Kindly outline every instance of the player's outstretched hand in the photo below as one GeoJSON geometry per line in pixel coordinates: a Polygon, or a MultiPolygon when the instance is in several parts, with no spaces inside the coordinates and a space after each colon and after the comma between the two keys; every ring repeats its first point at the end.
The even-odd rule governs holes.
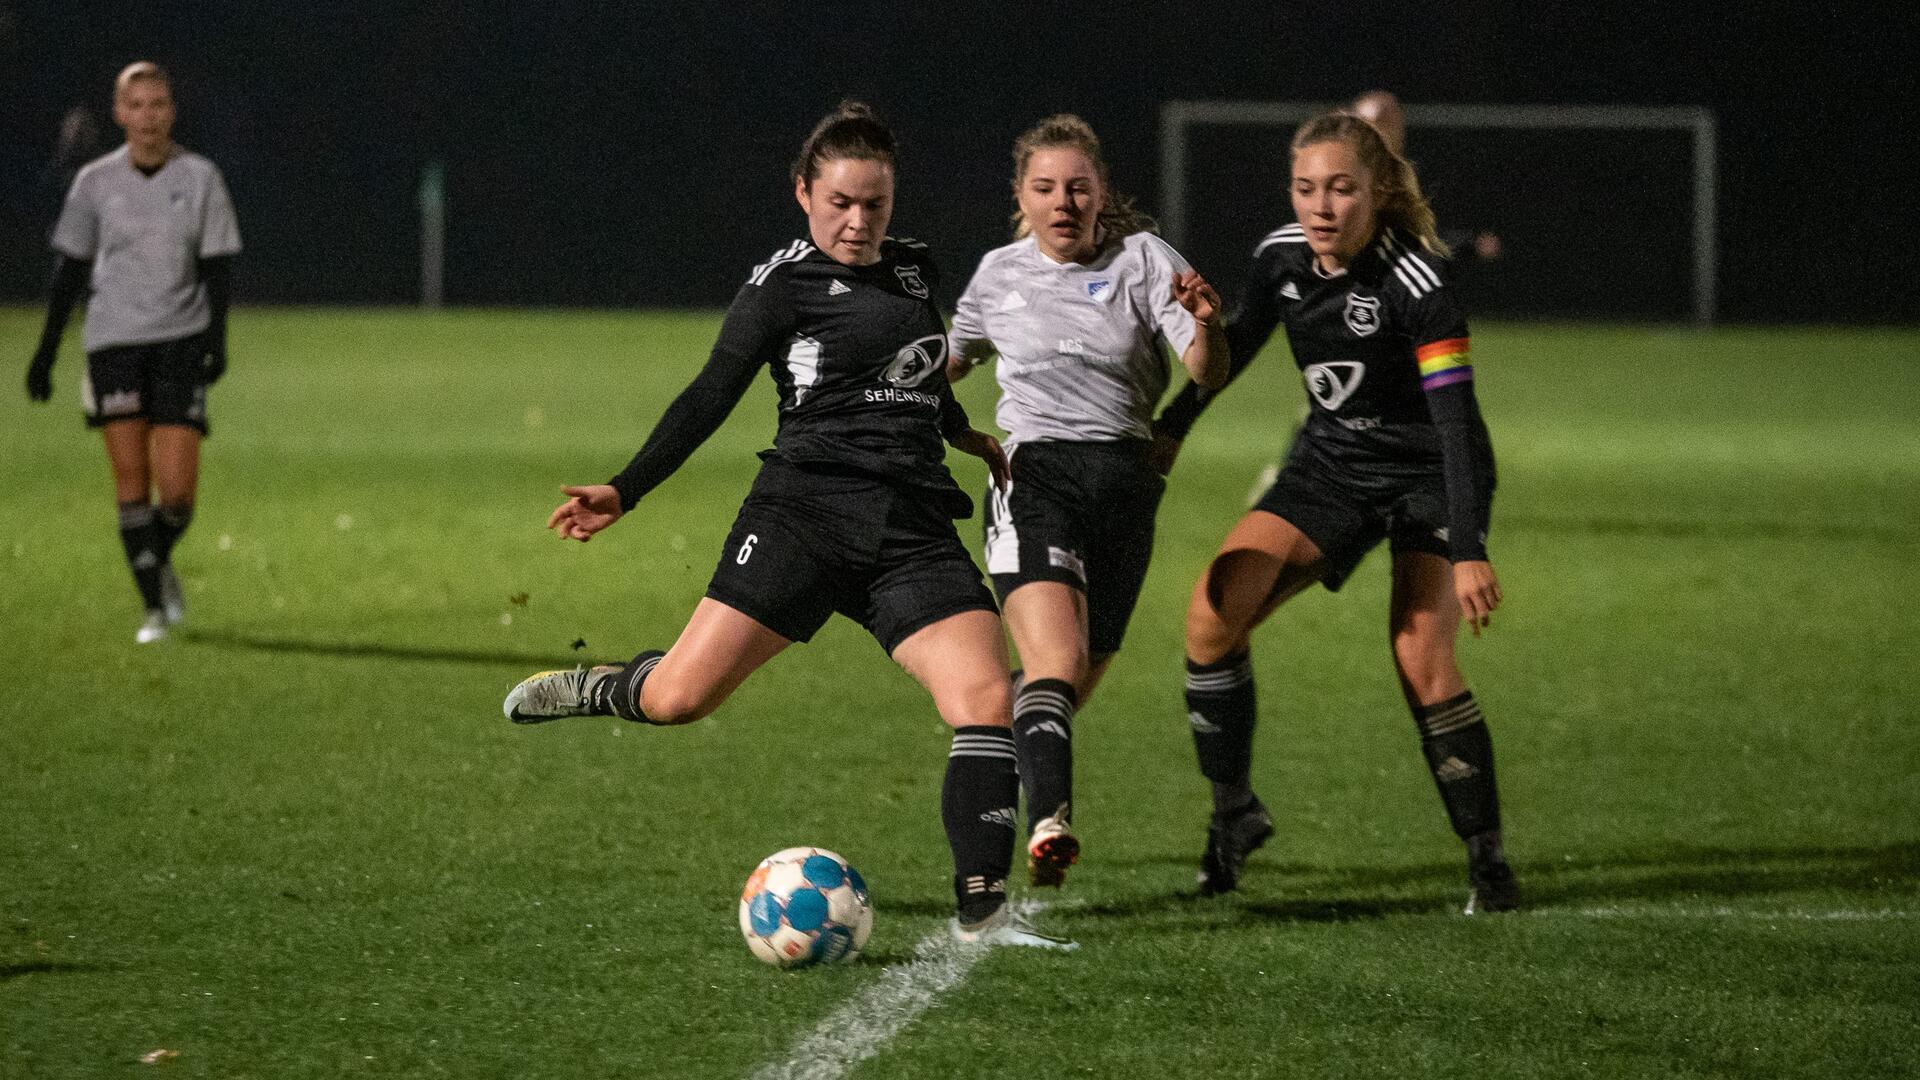
{"type": "Polygon", "coordinates": [[[611,525],[622,516],[619,497],[615,488],[610,485],[565,486],[562,490],[569,498],[550,515],[547,527],[553,530],[563,539],[574,539],[584,542],[611,525]]]}
{"type": "Polygon", "coordinates": [[[55,360],[55,354],[43,350],[36,352],[30,364],[26,379],[27,392],[30,400],[36,402],[44,402],[50,399],[52,392],[51,374],[55,360]]]}
{"type": "Polygon", "coordinates": [[[969,429],[966,433],[953,440],[952,445],[960,451],[980,458],[986,462],[996,485],[1004,487],[1011,483],[1010,466],[1003,447],[995,437],[976,429],[969,429]]]}
{"type": "Polygon", "coordinates": [[[1174,277],[1172,283],[1172,297],[1200,323],[1212,323],[1222,310],[1220,297],[1198,272],[1189,270],[1174,277]]]}
{"type": "Polygon", "coordinates": [[[1490,625],[1490,615],[1502,602],[1503,594],[1491,564],[1486,561],[1462,561],[1453,564],[1454,589],[1462,614],[1475,636],[1490,625]]]}

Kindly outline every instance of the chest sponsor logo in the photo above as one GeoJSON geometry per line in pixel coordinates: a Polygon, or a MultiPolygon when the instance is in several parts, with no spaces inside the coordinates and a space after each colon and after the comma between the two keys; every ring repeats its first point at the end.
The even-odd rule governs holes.
{"type": "Polygon", "coordinates": [[[929,295],[929,290],[921,276],[920,267],[916,265],[896,265],[894,269],[903,289],[910,295],[919,299],[926,299],[929,295]]]}
{"type": "Polygon", "coordinates": [[[1378,298],[1364,295],[1355,292],[1348,294],[1345,316],[1346,324],[1355,335],[1364,337],[1375,333],[1380,327],[1380,302],[1378,298]]]}
{"type": "Polygon", "coordinates": [[[921,338],[899,350],[882,375],[883,381],[895,387],[910,388],[918,386],[945,364],[947,343],[944,335],[935,334],[921,338]]]}
{"type": "Polygon", "coordinates": [[[1112,283],[1110,279],[1098,279],[1087,282],[1085,286],[1088,297],[1095,299],[1099,299],[1110,291],[1112,283]]]}
{"type": "Polygon", "coordinates": [[[846,295],[852,291],[842,280],[835,278],[831,282],[827,290],[827,295],[832,296],[846,295]]]}
{"type": "Polygon", "coordinates": [[[1010,291],[996,309],[1000,312],[1010,312],[1025,308],[1027,303],[1022,295],[1016,291],[1010,291]]]}
{"type": "Polygon", "coordinates": [[[1280,290],[1280,294],[1283,298],[1297,301],[1301,299],[1301,294],[1294,281],[1288,280],[1283,285],[1280,290]]]}
{"type": "Polygon", "coordinates": [[[1315,401],[1323,408],[1330,411],[1336,410],[1349,399],[1362,383],[1365,372],[1365,363],[1353,361],[1342,361],[1310,365],[1303,372],[1306,388],[1315,401]]]}
{"type": "Polygon", "coordinates": [[[175,190],[170,193],[170,203],[173,209],[179,209],[186,206],[188,198],[187,193],[179,190],[175,190]]]}

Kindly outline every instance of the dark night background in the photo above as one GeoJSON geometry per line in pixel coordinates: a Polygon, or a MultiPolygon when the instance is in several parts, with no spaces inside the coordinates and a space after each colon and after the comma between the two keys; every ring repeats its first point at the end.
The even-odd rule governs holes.
{"type": "MultiPolygon", "coordinates": [[[[418,295],[416,186],[423,161],[444,159],[449,182],[448,301],[463,304],[724,306],[751,265],[804,229],[784,173],[796,145],[817,116],[846,94],[867,99],[894,124],[904,149],[895,233],[929,239],[948,270],[951,297],[981,252],[1004,240],[1010,139],[1046,112],[1077,110],[1102,133],[1117,185],[1157,210],[1159,105],[1176,97],[1338,101],[1370,86],[1390,87],[1411,103],[1703,105],[1717,112],[1720,143],[1720,311],[1726,321],[1920,322],[1911,255],[1917,235],[1912,177],[1895,164],[1912,147],[1914,16],[1817,5],[1604,5],[1563,12],[1538,4],[1407,5],[1346,2],[1148,5],[670,4],[124,4],[0,0],[0,299],[37,300],[50,264],[43,237],[60,195],[49,165],[63,114],[85,103],[107,120],[111,78],[130,59],[153,58],[173,70],[180,110],[177,140],[212,157],[229,177],[247,246],[238,287],[242,302],[410,302],[418,295]]],[[[1445,225],[1490,227],[1506,238],[1510,256],[1470,275],[1473,308],[1501,314],[1681,318],[1688,312],[1689,161],[1685,136],[1523,135],[1415,130],[1410,146],[1445,225]]],[[[1197,139],[1188,256],[1229,290],[1253,241],[1285,220],[1280,131],[1259,141],[1216,128],[1197,139]]]]}

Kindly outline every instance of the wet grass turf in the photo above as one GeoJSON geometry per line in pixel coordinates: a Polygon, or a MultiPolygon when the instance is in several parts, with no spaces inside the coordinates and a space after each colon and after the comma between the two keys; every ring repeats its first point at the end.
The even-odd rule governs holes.
{"type": "MultiPolygon", "coordinates": [[[[773,424],[771,386],[759,384],[723,431],[631,518],[589,546],[563,545],[540,529],[562,483],[610,476],[705,355],[714,315],[247,310],[236,317],[233,374],[216,389],[199,514],[176,557],[192,607],[188,632],[158,648],[131,645],[138,614],[116,540],[104,456],[73,407],[81,358],[70,343],[50,409],[6,393],[0,515],[0,1076],[91,1077],[138,1073],[148,1051],[178,1051],[153,1070],[183,1076],[743,1076],[770,1062],[944,922],[949,863],[936,812],[947,738],[920,690],[847,622],[772,663],[714,718],[670,731],[590,719],[520,730],[499,717],[500,696],[527,671],[669,644],[698,597],[773,424]],[[782,975],[751,961],[733,925],[738,884],[760,856],[798,842],[837,848],[874,884],[879,916],[867,963],[782,975]]],[[[1901,1076],[1920,1068],[1920,740],[1910,688],[1919,623],[1914,536],[1920,524],[1920,334],[1490,324],[1478,329],[1474,357],[1502,468],[1492,547],[1510,602],[1463,660],[1496,735],[1512,852],[1530,900],[1518,917],[1462,919],[1463,870],[1386,663],[1384,562],[1376,555],[1341,595],[1307,594],[1256,637],[1261,704],[1255,783],[1281,824],[1234,897],[1191,896],[1206,809],[1179,698],[1184,595],[1301,407],[1292,366],[1278,346],[1205,418],[1174,473],[1148,586],[1124,655],[1076,727],[1084,861],[1043,921],[1083,941],[1078,955],[994,955],[858,1071],[859,1076],[1901,1076]]],[[[0,310],[0,336],[25,360],[38,313],[0,310]]],[[[961,395],[984,425],[993,388],[977,376],[961,395]]]]}

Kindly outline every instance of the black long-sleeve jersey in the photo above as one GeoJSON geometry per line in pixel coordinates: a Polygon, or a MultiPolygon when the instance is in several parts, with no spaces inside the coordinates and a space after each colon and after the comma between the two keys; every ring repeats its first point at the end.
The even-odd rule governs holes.
{"type": "Polygon", "coordinates": [[[944,465],[944,441],[965,433],[971,424],[947,383],[945,324],[931,296],[939,278],[925,245],[888,237],[875,264],[847,267],[822,253],[806,240],[795,240],[754,269],[733,300],[709,360],[694,382],[676,398],[627,468],[612,481],[626,510],[666,478],[722,423],[763,365],[768,367],[780,400],[774,447],[762,453],[799,466],[858,473],[925,492],[954,517],[970,516],[973,507],[944,465]]]}
{"type": "MultiPolygon", "coordinates": [[[[1495,473],[1491,444],[1473,392],[1467,321],[1444,286],[1444,261],[1426,255],[1398,231],[1385,228],[1342,274],[1328,275],[1319,266],[1298,223],[1273,231],[1256,247],[1246,293],[1226,325],[1233,376],[1243,370],[1282,322],[1312,405],[1289,456],[1363,484],[1370,479],[1392,480],[1435,471],[1444,472],[1450,507],[1448,546],[1454,560],[1485,559],[1485,540],[1495,473]]],[[[1190,384],[1163,412],[1156,429],[1181,438],[1217,391],[1210,393],[1190,384]]]]}

